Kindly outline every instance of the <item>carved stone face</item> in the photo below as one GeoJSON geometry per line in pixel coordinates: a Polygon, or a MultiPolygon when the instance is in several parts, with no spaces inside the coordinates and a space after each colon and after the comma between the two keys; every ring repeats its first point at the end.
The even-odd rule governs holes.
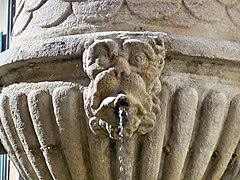
{"type": "Polygon", "coordinates": [[[105,121],[113,126],[117,125],[117,120],[113,104],[113,102],[116,97],[118,92],[122,90],[126,92],[129,103],[129,118],[125,128],[125,136],[131,136],[134,131],[138,130],[142,133],[146,133],[154,127],[155,117],[152,111],[154,94],[159,93],[161,86],[159,78],[164,64],[164,48],[161,40],[161,45],[158,45],[154,39],[142,38],[131,39],[133,38],[111,40],[111,39],[95,40],[85,51],[83,55],[83,62],[85,71],[91,80],[91,82],[89,86],[85,97],[87,114],[90,118],[94,116],[105,121]]]}

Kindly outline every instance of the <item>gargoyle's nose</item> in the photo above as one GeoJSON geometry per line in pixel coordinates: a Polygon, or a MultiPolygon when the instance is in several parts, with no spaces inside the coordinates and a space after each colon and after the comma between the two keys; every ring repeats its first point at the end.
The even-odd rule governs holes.
{"type": "Polygon", "coordinates": [[[114,67],[115,69],[115,73],[117,78],[122,77],[120,76],[124,75],[128,76],[131,72],[130,66],[126,58],[122,56],[118,56],[116,59],[114,67]]]}

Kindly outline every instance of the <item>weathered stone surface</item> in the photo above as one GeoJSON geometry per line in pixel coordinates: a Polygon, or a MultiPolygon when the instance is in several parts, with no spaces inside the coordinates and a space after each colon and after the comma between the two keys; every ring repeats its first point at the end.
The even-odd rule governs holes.
{"type": "Polygon", "coordinates": [[[239,179],[240,165],[239,105],[240,83],[240,62],[239,23],[238,18],[240,1],[234,0],[181,0],[151,0],[147,1],[123,0],[112,1],[106,0],[23,0],[16,17],[12,42],[10,50],[0,54],[0,138],[6,150],[24,179],[101,179],[105,180],[116,179],[121,176],[128,180],[141,179],[153,180],[160,179],[239,179]],[[119,123],[115,105],[124,100],[129,116],[124,118],[124,136],[120,138],[117,127],[119,123]],[[120,172],[120,164],[125,168],[120,172]],[[119,93],[122,89],[127,95],[119,93]]]}
{"type": "Polygon", "coordinates": [[[27,11],[31,12],[36,10],[41,7],[44,3],[46,3],[47,0],[25,0],[25,5],[26,3],[25,8],[26,6],[26,11],[27,11]]]}
{"type": "MultiPolygon", "coordinates": [[[[9,50],[0,54],[0,63],[1,67],[0,76],[1,78],[0,85],[5,86],[15,82],[22,82],[41,81],[48,80],[48,81],[69,79],[80,81],[86,85],[89,81],[88,77],[83,71],[83,69],[81,57],[84,51],[84,43],[94,41],[94,39],[114,39],[119,36],[146,36],[150,38],[157,38],[164,39],[167,57],[173,54],[185,55],[188,56],[208,58],[217,63],[220,59],[226,62],[227,64],[232,62],[237,63],[239,62],[240,50],[240,43],[231,41],[214,39],[195,36],[186,36],[174,34],[142,32],[103,32],[99,33],[69,36],[66,36],[31,42],[18,47],[13,47],[9,50]],[[53,67],[57,71],[52,71],[53,67]],[[14,71],[10,70],[14,69],[14,71]]],[[[234,79],[238,78],[240,74],[234,74],[235,77],[231,77],[234,79]]],[[[196,71],[202,71],[201,67],[200,69],[196,69],[196,71]]],[[[231,73],[237,72],[235,70],[231,73]]]]}
{"type": "MultiPolygon", "coordinates": [[[[2,77],[1,82],[4,86],[14,83],[20,83],[4,87],[1,96],[0,116],[1,122],[0,136],[5,148],[25,179],[43,179],[48,175],[47,179],[100,179],[111,179],[118,177],[117,152],[118,141],[110,139],[106,131],[96,132],[97,136],[90,131],[88,120],[101,103],[101,97],[96,108],[88,107],[88,103],[95,101],[98,93],[104,98],[115,95],[119,89],[118,82],[122,84],[121,88],[137,101],[144,102],[143,106],[153,104],[151,112],[155,115],[153,127],[143,135],[134,130],[130,138],[126,138],[123,152],[125,175],[130,179],[202,179],[216,178],[234,179],[239,173],[239,133],[238,98],[240,90],[239,79],[239,43],[221,40],[218,46],[219,41],[207,38],[195,37],[188,37],[180,35],[169,35],[161,33],[149,33],[111,32],[104,33],[65,37],[32,43],[25,47],[20,47],[22,53],[7,56],[10,51],[0,56],[6,58],[2,63],[1,69],[2,77]],[[149,92],[155,81],[141,81],[133,86],[125,86],[124,82],[117,79],[126,76],[123,80],[131,79],[130,73],[140,73],[137,79],[141,78],[145,79],[154,77],[160,80],[156,85],[162,85],[162,91],[153,100],[143,101],[147,94],[138,92],[149,92]],[[151,62],[156,65],[151,72],[151,76],[144,76],[147,69],[141,69],[143,63],[137,64],[136,60],[145,60],[145,66],[151,62]],[[116,70],[111,82],[106,84],[109,79],[103,77],[111,75],[111,70],[116,70]],[[21,83],[32,81],[37,83],[21,83]],[[93,91],[93,99],[89,98],[93,91]],[[47,80],[53,82],[38,82],[47,80]],[[52,58],[46,59],[47,54],[52,58]],[[166,59],[163,58],[166,50],[166,59]],[[46,73],[52,73],[51,77],[46,73]],[[163,70],[163,60],[165,61],[163,70]]],[[[113,114],[107,118],[114,119],[113,114]]]]}
{"type": "MultiPolygon", "coordinates": [[[[208,77],[199,75],[186,75],[169,74],[163,78],[163,88],[160,95],[160,110],[157,115],[155,128],[144,136],[135,132],[131,138],[125,140],[124,153],[124,163],[126,176],[132,179],[142,178],[147,179],[178,179],[185,177],[184,179],[199,179],[207,177],[222,177],[230,170],[236,172],[228,168],[239,142],[238,128],[239,124],[238,107],[238,95],[240,87],[226,82],[219,83],[217,78],[209,81],[208,77]],[[191,84],[191,88],[186,86],[191,84]]],[[[85,88],[77,84],[58,82],[43,82],[41,83],[27,83],[15,84],[3,89],[1,96],[1,107],[0,115],[3,126],[0,135],[6,147],[20,150],[10,155],[21,171],[25,177],[35,179],[36,174],[40,179],[40,175],[50,171],[51,178],[56,179],[77,179],[81,177],[85,179],[111,179],[115,177],[118,169],[115,163],[118,157],[113,145],[117,142],[106,136],[95,136],[88,127],[88,120],[83,100],[85,88]],[[31,159],[32,155],[38,157],[43,157],[46,163],[41,170],[37,164],[44,162],[40,159],[31,159]],[[24,131],[28,131],[28,139],[16,143],[16,138],[25,139],[24,131]],[[37,151],[42,154],[37,156],[37,151]],[[66,172],[60,167],[65,167],[66,172]],[[7,142],[12,143],[7,146],[7,142]]]]}
{"type": "Polygon", "coordinates": [[[228,15],[229,13],[230,18],[234,24],[238,27],[240,27],[239,19],[240,9],[240,4],[238,3],[234,4],[236,5],[230,6],[227,8],[228,15]]]}
{"type": "Polygon", "coordinates": [[[197,35],[236,41],[239,40],[239,23],[238,19],[240,1],[204,0],[199,1],[195,0],[173,0],[169,1],[163,0],[138,1],[132,0],[119,0],[115,1],[103,0],[92,1],[88,0],[84,1],[71,0],[67,1],[61,0],[48,0],[30,1],[26,0],[16,18],[14,34],[12,42],[12,46],[17,46],[35,39],[44,39],[58,36],[78,34],[89,32],[109,31],[113,30],[138,31],[154,31],[172,33],[178,32],[183,35],[197,35]]]}
{"type": "Polygon", "coordinates": [[[67,19],[67,18],[72,12],[71,4],[67,3],[68,2],[63,2],[60,0],[53,0],[49,1],[46,1],[39,9],[39,10],[33,12],[34,18],[32,23],[42,28],[46,28],[55,27],[55,26],[60,24],[67,19]],[[44,15],[44,16],[41,15],[45,14],[44,15]]]}
{"type": "Polygon", "coordinates": [[[129,103],[129,118],[124,130],[124,136],[131,137],[135,131],[139,131],[140,133],[144,134],[150,131],[154,128],[156,119],[154,108],[159,102],[157,99],[158,95],[161,90],[161,83],[159,79],[164,65],[165,52],[164,39],[154,39],[135,35],[131,38],[130,34],[127,38],[123,37],[112,40],[106,39],[96,40],[83,52],[83,65],[84,69],[91,81],[86,92],[86,108],[89,119],[93,118],[105,121],[115,128],[118,121],[116,116],[115,118],[114,103],[115,99],[112,97],[116,96],[122,90],[126,93],[129,103]],[[145,97],[140,99],[139,97],[145,97]]]}
{"type": "Polygon", "coordinates": [[[147,1],[129,0],[126,1],[126,2],[129,9],[136,14],[141,18],[143,17],[144,18],[154,20],[161,20],[165,18],[171,18],[171,16],[174,16],[179,10],[181,6],[181,0],[175,0],[171,1],[161,0],[157,1],[153,0],[147,1]],[[146,11],[146,9],[151,9],[150,11],[146,11]]]}
{"type": "Polygon", "coordinates": [[[166,158],[166,162],[165,169],[163,173],[163,177],[166,179],[178,179],[181,175],[182,171],[189,147],[193,130],[196,115],[198,100],[198,95],[197,91],[193,88],[180,88],[176,93],[176,98],[175,103],[173,106],[174,111],[173,118],[173,123],[172,125],[174,130],[171,136],[171,141],[169,141],[169,147],[171,147],[171,152],[166,158]]]}
{"type": "Polygon", "coordinates": [[[186,7],[192,15],[198,19],[209,22],[209,23],[219,21],[224,17],[224,13],[225,11],[216,1],[210,0],[184,0],[183,2],[186,7]],[[218,9],[218,11],[214,10],[217,9],[218,9]]]}
{"type": "Polygon", "coordinates": [[[110,0],[98,0],[96,1],[92,1],[91,3],[88,1],[87,1],[80,3],[76,1],[74,2],[73,0],[72,6],[74,15],[81,21],[92,22],[92,23],[97,22],[105,21],[113,17],[118,13],[124,2],[125,1],[119,0],[112,1],[110,0]]]}

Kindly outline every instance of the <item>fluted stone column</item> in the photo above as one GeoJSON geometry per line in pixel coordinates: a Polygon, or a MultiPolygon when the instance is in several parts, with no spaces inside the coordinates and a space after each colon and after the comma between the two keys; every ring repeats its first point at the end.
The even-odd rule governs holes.
{"type": "Polygon", "coordinates": [[[83,179],[108,180],[117,179],[123,175],[126,180],[150,180],[163,179],[169,180],[184,179],[189,180],[212,179],[240,179],[240,69],[240,17],[240,2],[236,0],[150,0],[146,1],[126,0],[95,0],[22,0],[16,15],[10,49],[0,55],[0,139],[7,152],[24,179],[41,179],[76,180],[83,179]],[[124,100],[128,117],[124,120],[123,141],[123,148],[119,149],[119,133],[117,128],[119,121],[117,109],[124,100]],[[119,167],[119,163],[123,165],[123,173],[119,167]],[[127,94],[120,97],[119,91],[127,94]]]}

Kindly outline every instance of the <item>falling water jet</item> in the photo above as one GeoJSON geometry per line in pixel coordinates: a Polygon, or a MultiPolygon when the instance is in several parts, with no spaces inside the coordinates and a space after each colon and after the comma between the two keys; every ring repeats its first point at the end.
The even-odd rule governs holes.
{"type": "Polygon", "coordinates": [[[119,180],[126,180],[125,170],[124,165],[124,159],[123,155],[124,145],[124,126],[128,119],[128,109],[129,103],[127,99],[126,93],[124,91],[120,91],[114,103],[119,121],[118,122],[118,140],[117,144],[118,144],[117,154],[119,166],[119,180]]]}
{"type": "MultiPolygon", "coordinates": [[[[117,126],[113,126],[111,125],[103,119],[100,119],[101,116],[97,117],[92,117],[89,122],[89,126],[91,131],[96,135],[96,134],[100,135],[100,132],[103,132],[103,134],[114,140],[115,140],[117,149],[117,161],[118,173],[117,171],[118,180],[127,180],[126,173],[125,175],[124,158],[124,128],[126,124],[128,121],[128,116],[129,102],[126,94],[124,91],[120,91],[116,97],[111,97],[107,99],[97,111],[100,115],[102,112],[106,113],[106,108],[109,110],[109,107],[113,107],[114,111],[115,111],[116,121],[115,121],[117,126]]],[[[107,115],[111,115],[112,110],[107,112],[111,112],[107,115]]]]}
{"type": "Polygon", "coordinates": [[[119,107],[119,115],[118,132],[118,147],[117,154],[119,166],[119,180],[125,180],[126,178],[125,174],[125,170],[123,162],[124,161],[123,154],[124,146],[123,129],[124,129],[123,124],[123,117],[128,114],[124,113],[125,111],[126,113],[126,109],[122,107],[119,107]]]}

